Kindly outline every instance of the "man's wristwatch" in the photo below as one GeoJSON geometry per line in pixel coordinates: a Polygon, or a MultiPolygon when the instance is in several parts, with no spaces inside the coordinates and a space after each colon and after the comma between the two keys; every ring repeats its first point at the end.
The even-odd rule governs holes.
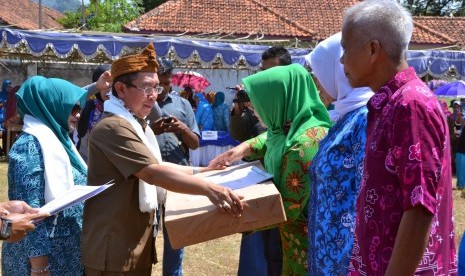
{"type": "Polygon", "coordinates": [[[12,220],[2,217],[0,217],[0,219],[2,223],[0,231],[0,240],[5,240],[9,238],[10,238],[12,229],[12,220]]]}

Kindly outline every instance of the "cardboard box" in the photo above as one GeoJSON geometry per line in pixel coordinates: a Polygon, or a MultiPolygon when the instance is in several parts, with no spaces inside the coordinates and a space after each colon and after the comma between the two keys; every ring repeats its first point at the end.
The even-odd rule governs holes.
{"type": "MultiPolygon", "coordinates": [[[[167,194],[165,217],[165,224],[172,247],[176,249],[186,246],[203,242],[232,234],[254,230],[286,221],[286,219],[281,196],[272,181],[265,181],[265,182],[236,190],[237,193],[244,195],[244,209],[240,218],[235,218],[226,213],[223,213],[214,206],[207,197],[182,194],[171,192],[167,194]]],[[[232,170],[246,166],[254,165],[262,169],[264,167],[258,162],[252,162],[231,167],[227,170],[232,170]]]]}

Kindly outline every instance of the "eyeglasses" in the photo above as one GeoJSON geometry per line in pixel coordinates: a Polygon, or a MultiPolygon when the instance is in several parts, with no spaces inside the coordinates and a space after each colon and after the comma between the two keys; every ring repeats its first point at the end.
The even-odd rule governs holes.
{"type": "Polygon", "coordinates": [[[143,92],[144,94],[148,96],[153,94],[154,92],[157,94],[158,94],[162,93],[164,88],[160,86],[152,87],[143,87],[141,88],[134,85],[130,83],[122,82],[125,84],[130,87],[132,87],[138,89],[138,90],[143,92]]]}
{"type": "Polygon", "coordinates": [[[71,114],[72,116],[76,116],[81,110],[80,105],[76,104],[72,109],[71,114]]]}

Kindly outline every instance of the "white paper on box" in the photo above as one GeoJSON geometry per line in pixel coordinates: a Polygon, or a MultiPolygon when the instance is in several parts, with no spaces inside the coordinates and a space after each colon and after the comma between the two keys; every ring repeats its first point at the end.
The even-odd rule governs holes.
{"type": "Polygon", "coordinates": [[[248,166],[243,168],[239,168],[235,170],[223,172],[216,174],[204,177],[204,178],[208,179],[217,184],[233,189],[233,190],[247,187],[248,186],[260,183],[272,178],[272,175],[261,169],[255,166],[248,166]]]}
{"type": "MultiPolygon", "coordinates": [[[[172,247],[176,249],[186,246],[202,242],[237,233],[249,231],[285,222],[286,218],[281,197],[279,192],[272,181],[268,180],[263,183],[249,186],[235,190],[244,197],[243,201],[244,207],[241,218],[235,218],[227,214],[222,212],[210,202],[208,198],[204,196],[197,196],[168,192],[166,205],[165,220],[165,224],[170,240],[172,247]]],[[[224,177],[231,173],[230,176],[234,178],[234,171],[246,168],[252,171],[254,170],[248,167],[256,166],[258,168],[263,168],[259,162],[255,162],[231,167],[219,174],[214,172],[213,177],[220,175],[224,177]]],[[[212,175],[211,171],[208,175],[212,175]]]]}

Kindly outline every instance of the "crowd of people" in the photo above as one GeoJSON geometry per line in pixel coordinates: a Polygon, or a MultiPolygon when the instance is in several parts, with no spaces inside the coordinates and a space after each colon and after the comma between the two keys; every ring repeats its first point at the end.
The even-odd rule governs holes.
{"type": "Polygon", "coordinates": [[[235,218],[242,216],[244,195],[197,176],[199,172],[220,170],[239,160],[262,160],[282,197],[287,222],[243,234],[237,275],[456,275],[465,272],[465,239],[461,244],[461,256],[457,255],[453,216],[451,151],[454,155],[458,189],[465,187],[465,136],[462,130],[465,120],[461,102],[452,102],[453,112],[447,117],[436,97],[407,63],[405,54],[413,31],[412,16],[397,1],[367,0],[356,4],[344,12],[341,32],[319,43],[308,57],[311,74],[303,66],[291,63],[290,54],[282,47],[271,47],[262,54],[262,70],[242,80],[231,107],[226,104],[224,92],[201,94],[188,87],[178,94],[171,88],[173,65],[169,59],[157,57],[152,43],[140,53],[120,57],[108,67],[97,68],[93,77],[94,84],[81,88],[65,80],[35,76],[23,83],[14,98],[25,127],[9,152],[8,196],[11,201],[0,204],[1,217],[0,238],[8,241],[2,245],[2,273],[9,275],[150,275],[157,258],[154,242],[158,232],[164,234],[163,275],[182,275],[183,249],[173,249],[163,226],[166,191],[207,196],[223,215],[235,218]],[[207,167],[192,167],[188,151],[198,149],[201,130],[229,131],[241,144],[215,157],[207,167]],[[101,194],[56,214],[40,213],[37,208],[53,200],[75,185],[101,185],[110,182],[114,184],[101,194]]]}

